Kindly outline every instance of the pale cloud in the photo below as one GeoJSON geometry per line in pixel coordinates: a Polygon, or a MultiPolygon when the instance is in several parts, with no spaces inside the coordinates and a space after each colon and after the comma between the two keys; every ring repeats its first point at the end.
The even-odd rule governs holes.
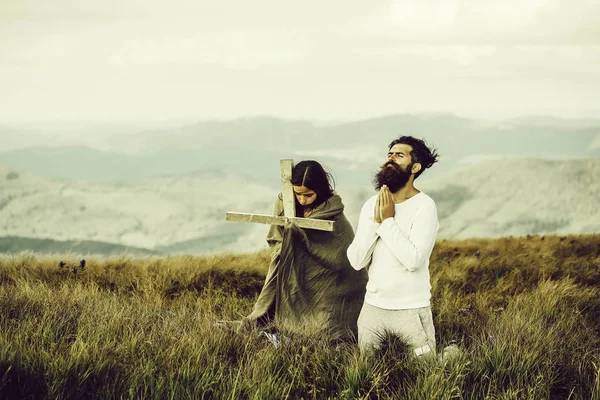
{"type": "Polygon", "coordinates": [[[398,28],[413,33],[429,33],[434,26],[437,30],[449,30],[455,24],[458,10],[457,0],[444,0],[432,2],[414,2],[398,1],[394,2],[383,17],[386,28],[398,28]]]}
{"type": "Polygon", "coordinates": [[[600,44],[600,7],[596,1],[588,0],[565,1],[557,0],[512,0],[498,1],[448,0],[414,1],[396,0],[388,7],[371,16],[365,26],[367,32],[379,36],[392,36],[402,43],[503,44],[577,45],[600,44]]]}
{"type": "Polygon", "coordinates": [[[296,118],[351,119],[397,112],[439,111],[493,117],[535,113],[575,116],[599,115],[597,94],[600,90],[600,7],[591,1],[437,0],[367,2],[346,0],[287,2],[272,0],[243,1],[143,0],[54,0],[50,2],[24,0],[0,2],[0,104],[0,120],[110,118],[125,119],[164,118],[230,118],[242,115],[267,114],[296,118]]]}
{"type": "Polygon", "coordinates": [[[264,66],[274,66],[291,65],[300,63],[307,53],[306,44],[301,40],[284,40],[284,38],[264,33],[219,32],[180,38],[174,37],[167,38],[163,37],[154,39],[143,38],[126,40],[107,55],[109,64],[116,66],[165,64],[170,65],[220,64],[228,68],[256,68],[264,66]],[[294,42],[292,47],[289,42],[294,42]]]}

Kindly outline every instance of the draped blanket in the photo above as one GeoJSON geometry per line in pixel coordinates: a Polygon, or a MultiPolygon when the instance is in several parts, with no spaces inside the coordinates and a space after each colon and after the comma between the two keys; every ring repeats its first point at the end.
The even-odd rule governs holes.
{"type": "MultiPolygon", "coordinates": [[[[344,206],[339,195],[335,194],[328,201],[318,206],[311,214],[311,218],[331,220],[335,221],[334,232],[330,232],[299,228],[296,224],[288,221],[284,227],[272,226],[267,236],[267,241],[274,250],[265,283],[252,312],[246,319],[259,323],[274,321],[280,327],[285,329],[324,333],[334,338],[356,337],[357,329],[357,319],[363,303],[367,278],[366,270],[357,271],[352,268],[347,258],[346,251],[353,239],[354,233],[350,224],[343,213],[344,206]]],[[[277,199],[275,206],[275,215],[283,215],[282,199],[277,199]]]]}

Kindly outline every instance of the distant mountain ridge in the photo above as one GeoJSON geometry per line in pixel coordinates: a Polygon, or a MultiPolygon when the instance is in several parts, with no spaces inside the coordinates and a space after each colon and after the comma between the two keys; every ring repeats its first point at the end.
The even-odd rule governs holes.
{"type": "Polygon", "coordinates": [[[278,159],[292,157],[296,159],[316,158],[334,171],[340,184],[347,185],[369,180],[373,170],[383,161],[388,143],[402,133],[427,139],[428,143],[440,149],[441,161],[428,175],[435,176],[456,170],[463,159],[472,157],[518,155],[532,157],[542,156],[563,158],[600,156],[600,121],[548,119],[547,123],[540,117],[501,121],[484,121],[467,119],[445,114],[412,115],[393,115],[357,121],[331,124],[319,124],[308,121],[285,120],[269,117],[244,118],[228,121],[207,121],[175,128],[149,130],[105,138],[104,151],[86,148],[83,139],[80,147],[41,147],[0,152],[0,164],[19,170],[61,179],[96,181],[131,181],[168,175],[184,175],[194,171],[209,169],[228,172],[249,171],[255,181],[265,184],[278,181],[278,170],[272,166],[278,159]]]}
{"type": "Polygon", "coordinates": [[[0,253],[9,253],[16,254],[25,251],[31,251],[39,253],[55,253],[59,254],[74,253],[84,255],[102,255],[104,256],[122,254],[142,256],[157,255],[161,254],[156,251],[111,243],[84,240],[82,241],[60,241],[49,239],[45,239],[11,236],[7,237],[0,237],[0,253]]]}

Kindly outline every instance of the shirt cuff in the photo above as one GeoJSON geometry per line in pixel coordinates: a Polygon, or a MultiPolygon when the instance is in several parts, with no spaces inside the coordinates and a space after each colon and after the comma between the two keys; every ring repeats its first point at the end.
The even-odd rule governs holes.
{"type": "Polygon", "coordinates": [[[382,224],[375,221],[369,219],[367,225],[366,223],[368,232],[375,234],[381,225],[382,224]]]}
{"type": "Polygon", "coordinates": [[[395,223],[394,218],[392,217],[388,217],[390,218],[386,218],[381,224],[378,224],[379,226],[376,231],[376,232],[380,237],[381,235],[381,231],[386,231],[390,229],[391,225],[395,223]]]}

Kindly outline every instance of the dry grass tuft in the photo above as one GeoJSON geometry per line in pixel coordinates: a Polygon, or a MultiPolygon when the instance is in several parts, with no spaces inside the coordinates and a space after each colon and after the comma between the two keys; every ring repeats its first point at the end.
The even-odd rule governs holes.
{"type": "Polygon", "coordinates": [[[87,259],[83,269],[79,258],[28,254],[0,257],[0,398],[234,398],[263,399],[291,398],[518,399],[600,399],[600,235],[579,236],[534,236],[493,240],[439,241],[432,257],[433,306],[438,349],[455,342],[462,353],[449,363],[407,357],[403,340],[386,334],[384,346],[374,358],[360,355],[353,343],[338,343],[306,333],[280,336],[277,348],[256,328],[238,335],[216,321],[238,319],[248,314],[262,286],[270,255],[265,251],[250,255],[223,255],[207,257],[133,258],[87,259]]]}

